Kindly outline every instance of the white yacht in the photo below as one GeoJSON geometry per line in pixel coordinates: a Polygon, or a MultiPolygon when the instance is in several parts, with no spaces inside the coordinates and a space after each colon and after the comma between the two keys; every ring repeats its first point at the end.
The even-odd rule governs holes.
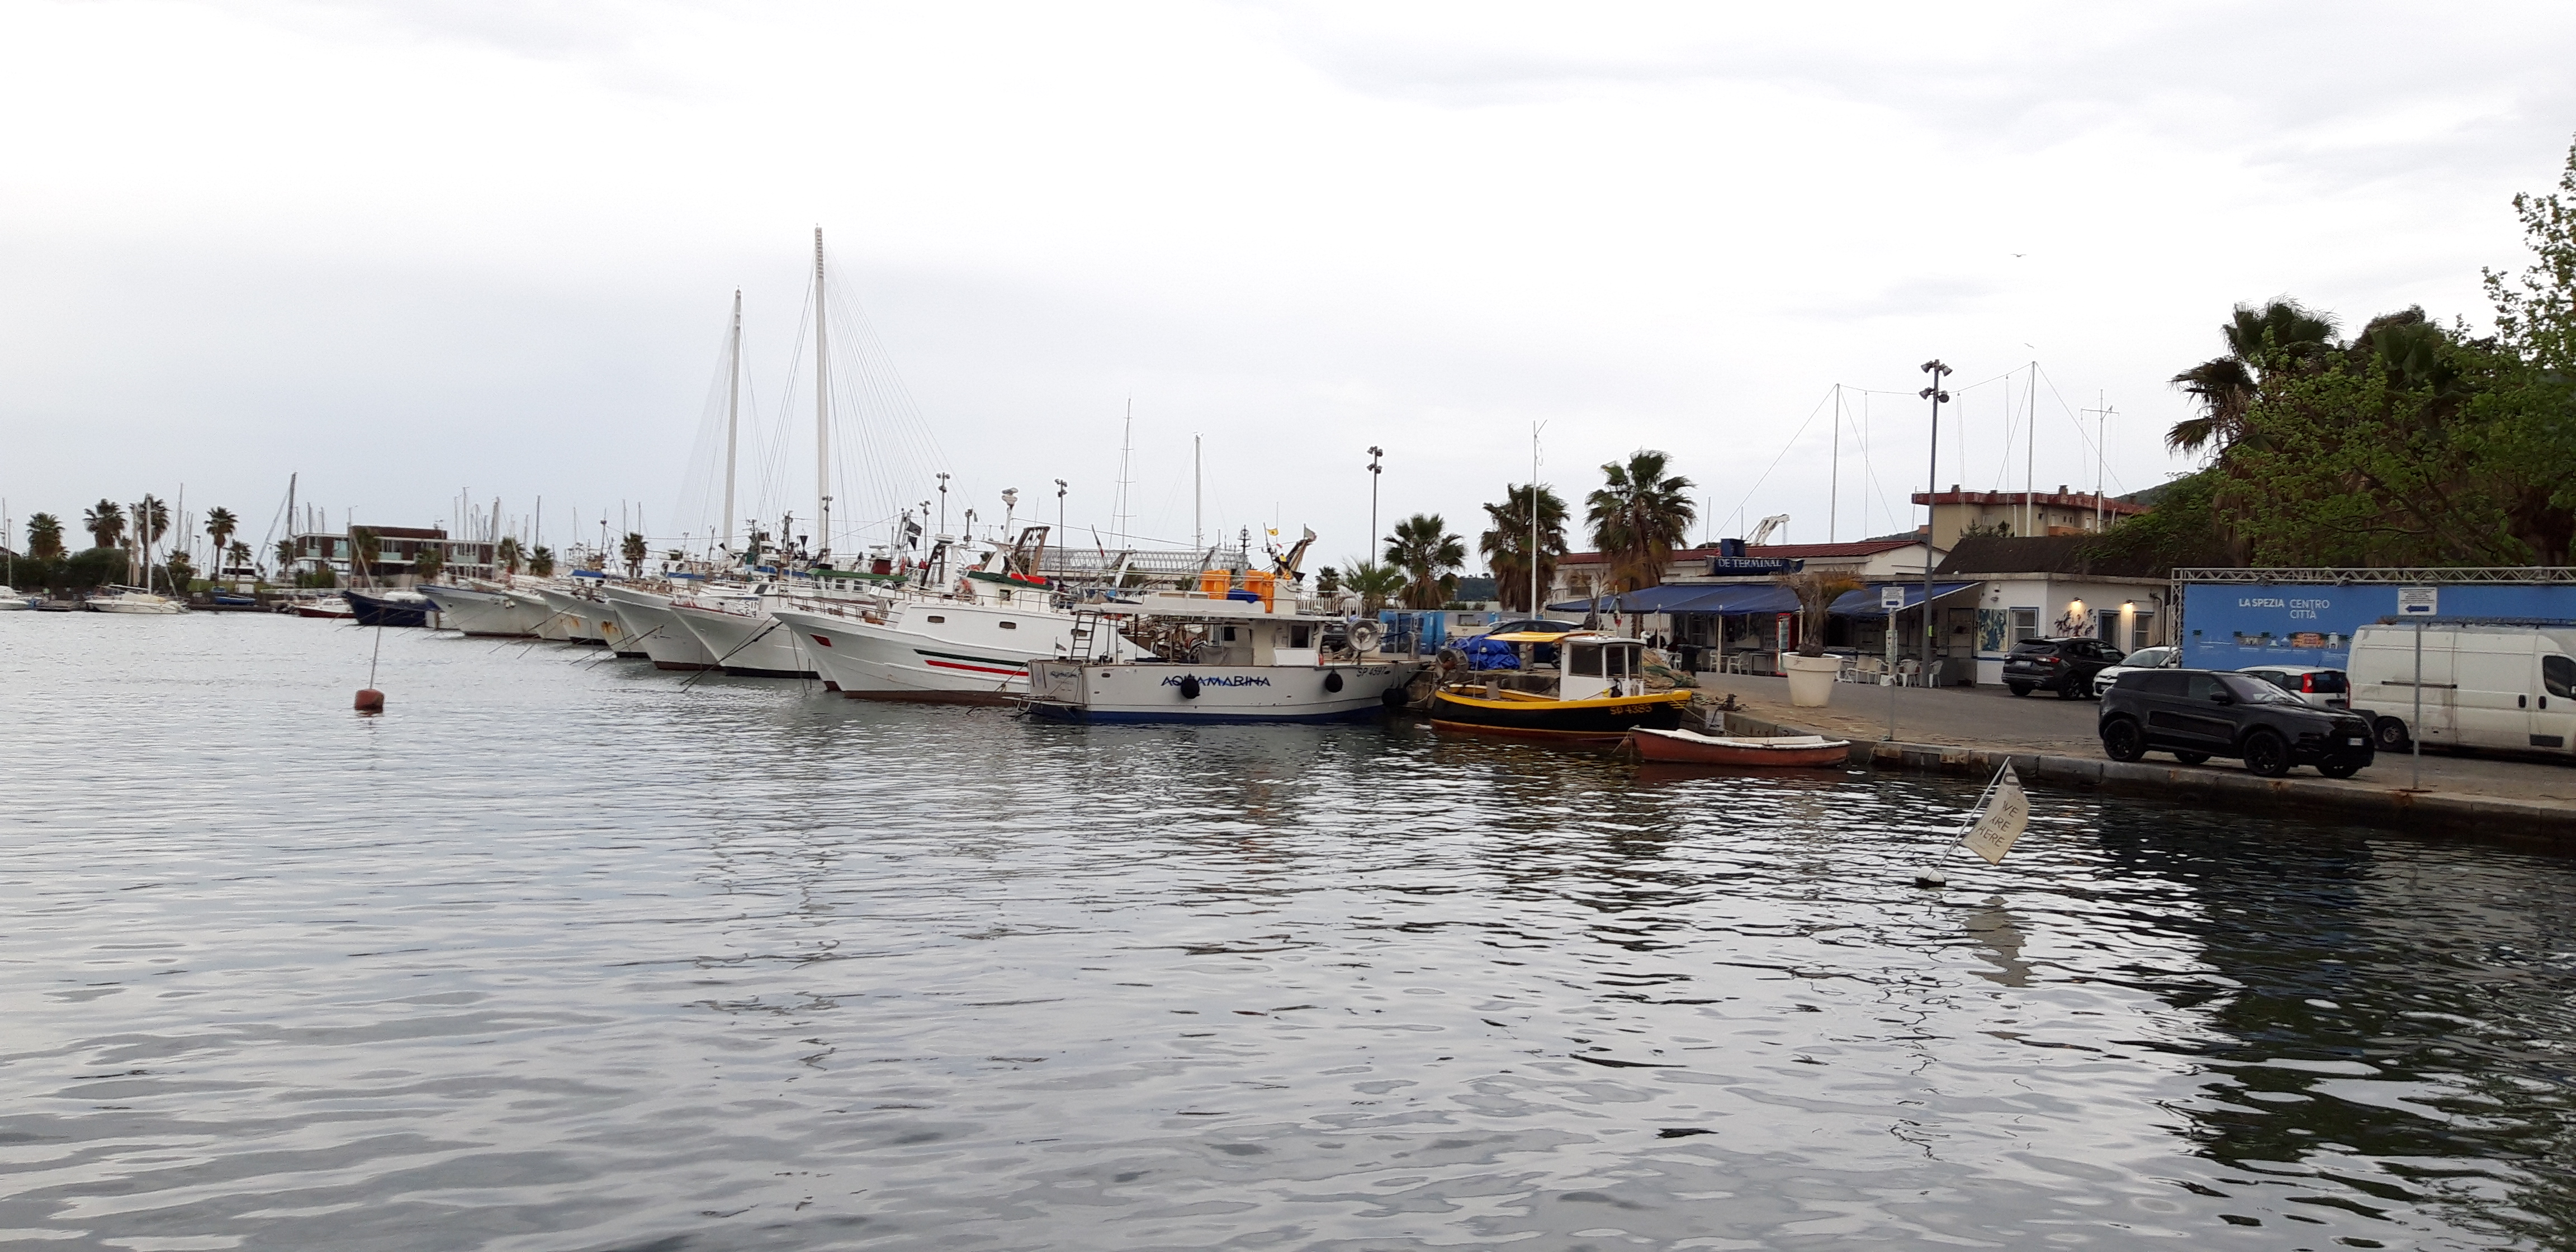
{"type": "Polygon", "coordinates": [[[755,589],[739,591],[709,591],[673,598],[668,609],[712,657],[712,664],[728,675],[803,679],[819,677],[794,633],[772,614],[793,602],[766,583],[755,589]]]}
{"type": "Polygon", "coordinates": [[[12,611],[29,610],[33,608],[37,597],[19,591],[6,585],[0,585],[0,611],[12,611]]]}
{"type": "Polygon", "coordinates": [[[1032,661],[1095,652],[1126,660],[1137,651],[1113,632],[1094,649],[1087,633],[1101,626],[1054,608],[1050,588],[1034,574],[1050,527],[1028,527],[1010,549],[997,549],[945,594],[934,595],[917,588],[883,606],[847,603],[806,603],[772,611],[796,633],[807,658],[829,686],[853,698],[995,705],[1013,702],[1029,694],[1028,667],[1032,661]]]}
{"type": "Polygon", "coordinates": [[[598,645],[610,644],[619,632],[618,625],[602,603],[580,592],[587,590],[576,586],[534,588],[565,628],[569,642],[598,645]]]}
{"type": "Polygon", "coordinates": [[[1319,722],[1374,719],[1422,666],[1415,660],[1378,655],[1375,623],[1279,610],[1268,599],[1217,598],[1202,592],[1160,592],[1075,615],[1099,623],[1083,638],[1100,643],[1063,658],[1031,663],[1029,713],[1074,722],[1319,722]],[[1109,626],[1123,617],[1126,635],[1154,651],[1122,660],[1104,645],[1121,634],[1109,626]]]}
{"type": "Polygon", "coordinates": [[[152,615],[175,615],[188,611],[184,603],[152,592],[130,587],[112,588],[110,594],[93,596],[85,602],[90,611],[110,613],[152,615]]]}

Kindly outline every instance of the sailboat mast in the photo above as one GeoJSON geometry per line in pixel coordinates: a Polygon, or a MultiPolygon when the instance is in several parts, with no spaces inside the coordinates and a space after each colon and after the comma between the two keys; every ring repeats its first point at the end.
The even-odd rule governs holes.
{"type": "Polygon", "coordinates": [[[822,230],[815,228],[815,316],[817,363],[816,382],[817,404],[817,483],[819,508],[817,560],[829,553],[829,507],[831,500],[828,477],[829,386],[826,325],[826,294],[822,230]]]}
{"type": "Polygon", "coordinates": [[[729,554],[732,547],[737,465],[737,447],[741,337],[741,291],[737,289],[734,299],[729,351],[729,377],[725,480],[722,519],[722,551],[729,554]]]}

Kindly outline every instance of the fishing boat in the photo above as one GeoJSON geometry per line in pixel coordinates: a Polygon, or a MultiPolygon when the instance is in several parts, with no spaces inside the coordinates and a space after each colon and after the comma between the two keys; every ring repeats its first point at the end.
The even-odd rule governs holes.
{"type": "Polygon", "coordinates": [[[0,611],[25,611],[33,609],[40,597],[20,592],[6,585],[0,585],[0,611]]]}
{"type": "Polygon", "coordinates": [[[669,609],[682,626],[693,634],[723,672],[733,676],[810,679],[819,677],[795,633],[772,614],[775,609],[791,607],[790,598],[765,585],[749,592],[724,593],[704,592],[672,599],[669,609]]]}
{"type": "Polygon", "coordinates": [[[1849,742],[1815,735],[1793,736],[1712,736],[1685,729],[1663,729],[1640,726],[1629,733],[1627,742],[1643,760],[1656,762],[1748,767],[1837,767],[1849,764],[1849,742]]]}
{"type": "Polygon", "coordinates": [[[717,668],[716,658],[669,608],[673,596],[641,588],[603,584],[598,589],[602,601],[616,613],[626,633],[626,641],[642,651],[658,670],[699,671],[717,668]]]}
{"type": "Polygon", "coordinates": [[[342,593],[360,626],[416,627],[437,628],[437,607],[428,598],[415,591],[399,590],[363,593],[352,590],[342,593]]]}
{"type": "Polygon", "coordinates": [[[1279,610],[1274,598],[1241,591],[1222,598],[1202,592],[1158,592],[1076,613],[1083,648],[1066,657],[1029,664],[1029,714],[1072,722],[1322,722],[1368,720],[1380,716],[1421,666],[1375,653],[1375,624],[1279,610]],[[1143,653],[1122,658],[1116,653],[1122,630],[1143,653]]]}
{"type": "Polygon", "coordinates": [[[140,615],[176,615],[187,611],[184,603],[149,591],[130,587],[115,587],[108,594],[89,597],[86,608],[94,612],[140,615]]]}
{"type": "Polygon", "coordinates": [[[1537,738],[1572,743],[1616,743],[1638,728],[1677,729],[1692,691],[1650,691],[1644,683],[1642,640],[1581,631],[1523,631],[1485,637],[1514,648],[1516,667],[1472,670],[1456,657],[1443,658],[1448,667],[1431,692],[1430,715],[1435,726],[1446,730],[1537,738]]]}
{"type": "Polygon", "coordinates": [[[444,624],[470,637],[532,637],[550,611],[527,604],[504,589],[462,585],[422,584],[417,590],[436,607],[444,624]]]}
{"type": "MultiPolygon", "coordinates": [[[[798,634],[806,656],[829,687],[853,698],[940,703],[1010,704],[1029,695],[1028,666],[1035,661],[1099,652],[1117,660],[1133,659],[1138,650],[1113,631],[1101,650],[1089,648],[1088,632],[1097,625],[1054,607],[1050,587],[1034,573],[1051,527],[1031,526],[1008,548],[998,546],[944,594],[929,594],[918,588],[892,588],[880,602],[806,603],[772,612],[798,634]]],[[[944,569],[951,541],[942,540],[924,569],[944,569]]]]}
{"type": "Polygon", "coordinates": [[[299,617],[322,619],[349,619],[355,617],[355,609],[339,594],[314,600],[296,602],[293,612],[299,617]]]}
{"type": "Polygon", "coordinates": [[[566,641],[586,645],[606,645],[617,627],[599,602],[570,588],[542,587],[534,589],[565,629],[566,641]]]}

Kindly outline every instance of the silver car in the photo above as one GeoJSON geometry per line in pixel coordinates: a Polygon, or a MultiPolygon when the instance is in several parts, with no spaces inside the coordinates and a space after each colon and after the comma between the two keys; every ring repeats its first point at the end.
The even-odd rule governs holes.
{"type": "Polygon", "coordinates": [[[2310,705],[2323,708],[2347,709],[2350,701],[2350,688],[2347,673],[2342,670],[2323,667],[2283,665],[2258,665],[2241,668],[2238,672],[2259,678],[2310,705]]]}
{"type": "Polygon", "coordinates": [[[2105,668],[2095,674],[2093,693],[2097,699],[2116,683],[2120,675],[2137,670],[2175,667],[2180,664],[2180,649],[2172,646],[2159,646],[2139,649],[2127,655],[2122,664],[2105,668]]]}

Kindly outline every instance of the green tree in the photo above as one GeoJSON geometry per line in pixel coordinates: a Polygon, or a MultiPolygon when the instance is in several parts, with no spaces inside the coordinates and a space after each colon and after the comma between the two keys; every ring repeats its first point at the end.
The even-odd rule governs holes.
{"type": "Polygon", "coordinates": [[[1609,585],[1601,589],[1606,593],[1627,592],[1660,585],[1674,550],[1684,544],[1688,527],[1697,515],[1688,495],[1693,483],[1685,476],[1666,476],[1667,455],[1661,451],[1639,450],[1624,464],[1613,462],[1602,466],[1607,484],[1586,497],[1593,541],[1609,562],[1609,585]]]}
{"type": "Polygon", "coordinates": [[[1342,579],[1344,588],[1360,597],[1362,615],[1373,617],[1407,586],[1406,572],[1392,565],[1354,559],[1347,562],[1348,567],[1342,579]]]}
{"type": "Polygon", "coordinates": [[[1334,566],[1323,566],[1318,572],[1316,589],[1319,594],[1327,596],[1337,595],[1342,589],[1340,572],[1334,566]]]}
{"type": "Polygon", "coordinates": [[[442,549],[436,543],[424,542],[419,545],[413,563],[413,570],[416,583],[435,583],[443,570],[444,556],[442,549]]]}
{"type": "Polygon", "coordinates": [[[251,547],[245,542],[235,541],[228,546],[225,554],[230,565],[234,567],[245,567],[250,564],[253,554],[251,547]]]}
{"type": "Polygon", "coordinates": [[[1416,514],[1398,523],[1386,540],[1385,563],[1404,572],[1407,578],[1402,597],[1408,609],[1434,609],[1452,598],[1457,582],[1456,569],[1464,563],[1467,554],[1461,537],[1445,530],[1445,521],[1437,514],[1416,514]]]}
{"type": "Polygon", "coordinates": [[[93,536],[93,547],[111,548],[119,545],[126,530],[126,519],[123,508],[115,502],[103,498],[84,512],[84,528],[93,536]]]}
{"type": "Polygon", "coordinates": [[[2483,271],[2485,289],[2495,306],[2498,342],[2530,364],[2562,375],[2576,374],[2576,146],[2572,144],[2555,193],[2541,195],[2519,193],[2510,202],[2525,231],[2525,242],[2535,259],[2516,280],[2492,268],[2483,271]]]}
{"type": "Polygon", "coordinates": [[[63,526],[58,518],[48,512],[39,512],[30,516],[28,523],[27,555],[38,560],[50,560],[63,556],[63,526]]]}
{"type": "Polygon", "coordinates": [[[1559,562],[1567,551],[1566,532],[1567,511],[1564,501],[1544,485],[1507,485],[1506,500],[1503,504],[1483,504],[1491,525],[1479,538],[1479,548],[1497,582],[1497,599],[1504,610],[1537,613],[1540,609],[1530,602],[1533,553],[1532,509],[1537,513],[1535,562],[1540,599],[1552,585],[1559,562]]]}
{"type": "Polygon", "coordinates": [[[640,577],[642,567],[650,555],[646,538],[637,532],[629,532],[624,537],[620,546],[621,560],[626,567],[630,578],[640,577]]]}
{"type": "Polygon", "coordinates": [[[137,505],[134,517],[142,542],[149,546],[158,546],[170,528],[169,510],[166,503],[147,493],[137,505]]]}
{"type": "Polygon", "coordinates": [[[2267,369],[2296,371],[2317,368],[2338,346],[2333,339],[2337,326],[2331,315],[2313,312],[2285,297],[2261,307],[2236,305],[2231,320],[2219,328],[2228,353],[2178,373],[2170,381],[2199,404],[2201,415],[2175,424],[2166,435],[2168,448],[2193,454],[2213,445],[2222,451],[2248,435],[2247,413],[2258,397],[2267,369]]]}
{"type": "Polygon", "coordinates": [[[352,526],[348,538],[352,556],[351,571],[353,585],[371,584],[377,575],[376,565],[381,554],[381,538],[371,528],[352,526]]]}
{"type": "Polygon", "coordinates": [[[290,539],[281,539],[276,542],[275,553],[277,568],[282,578],[297,560],[297,550],[295,542],[290,539]]]}
{"type": "Polygon", "coordinates": [[[520,543],[515,536],[505,536],[496,545],[495,558],[506,574],[515,575],[521,569],[524,559],[520,543]]]}
{"type": "Polygon", "coordinates": [[[538,577],[550,577],[554,573],[555,561],[554,555],[548,546],[540,544],[534,547],[528,555],[528,569],[531,574],[538,577]]]}
{"type": "Polygon", "coordinates": [[[208,511],[204,526],[205,533],[212,539],[212,549],[218,558],[216,563],[219,571],[222,563],[220,558],[238,525],[235,515],[228,508],[216,507],[208,511]]]}

